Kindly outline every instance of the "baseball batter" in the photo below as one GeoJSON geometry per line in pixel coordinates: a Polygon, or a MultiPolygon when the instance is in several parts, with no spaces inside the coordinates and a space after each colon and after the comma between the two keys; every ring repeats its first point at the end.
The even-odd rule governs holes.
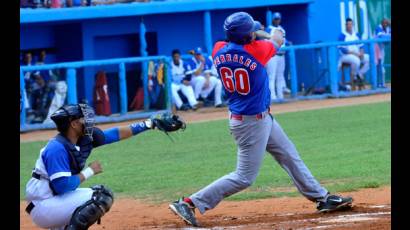
{"type": "Polygon", "coordinates": [[[135,123],[128,126],[115,127],[104,131],[94,127],[94,110],[86,104],[77,104],[75,105],[65,105],[52,114],[51,118],[56,124],[59,134],[50,140],[45,147],[41,149],[30,179],[26,186],[26,199],[28,203],[26,210],[36,225],[42,228],[61,230],[84,230],[99,220],[103,215],[109,211],[114,199],[112,191],[103,185],[96,185],[90,188],[78,188],[80,184],[92,176],[102,172],[101,164],[97,161],[90,163],[88,167],[84,166],[93,148],[112,143],[131,137],[147,130],[156,128],[162,131],[174,131],[185,127],[185,123],[180,121],[178,117],[167,113],[160,113],[142,122],[135,123]]]}
{"type": "Polygon", "coordinates": [[[255,41],[255,32],[259,29],[250,15],[244,12],[237,12],[227,17],[223,26],[229,42],[216,42],[212,54],[213,60],[224,87],[225,91],[228,96],[229,114],[229,127],[237,145],[237,166],[235,171],[220,178],[204,188],[188,197],[179,199],[169,205],[170,209],[187,223],[198,227],[194,212],[196,207],[202,215],[209,209],[215,208],[224,198],[246,189],[255,181],[259,171],[265,151],[269,152],[288,174],[300,192],[309,200],[317,203],[317,211],[322,212],[332,211],[352,205],[352,198],[332,195],[315,179],[300,157],[298,152],[279,124],[269,112],[270,99],[269,80],[265,67],[269,59],[274,55],[284,40],[279,40],[272,42],[261,40],[255,41]]]}

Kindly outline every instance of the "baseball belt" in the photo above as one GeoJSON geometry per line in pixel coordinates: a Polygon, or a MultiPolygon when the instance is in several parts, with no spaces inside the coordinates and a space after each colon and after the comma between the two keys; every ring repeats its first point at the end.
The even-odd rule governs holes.
{"type": "Polygon", "coordinates": [[[32,174],[33,179],[34,178],[40,180],[41,177],[40,174],[35,173],[34,171],[32,174]]]}
{"type": "Polygon", "coordinates": [[[26,207],[25,211],[30,215],[30,214],[32,210],[35,206],[31,201],[27,207],[26,207]]]}
{"type": "Polygon", "coordinates": [[[268,115],[269,115],[270,109],[269,109],[265,111],[255,115],[246,115],[230,114],[230,119],[242,121],[245,120],[258,120],[262,119],[268,115]]]}

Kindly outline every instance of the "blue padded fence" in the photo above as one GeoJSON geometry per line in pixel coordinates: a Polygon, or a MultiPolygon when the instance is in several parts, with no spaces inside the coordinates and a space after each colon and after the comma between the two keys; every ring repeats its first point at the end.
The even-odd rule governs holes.
{"type": "MultiPolygon", "coordinates": [[[[162,60],[165,64],[165,73],[164,80],[165,78],[166,109],[171,110],[170,79],[170,66],[169,68],[170,58],[165,56],[152,56],[148,57],[143,57],[121,58],[102,60],[96,60],[73,62],[68,62],[53,64],[49,64],[34,66],[20,66],[20,89],[23,95],[25,85],[24,84],[24,72],[44,70],[61,69],[67,69],[67,102],[70,104],[78,103],[77,94],[76,69],[80,68],[93,66],[118,65],[118,69],[119,75],[118,79],[119,87],[120,109],[120,116],[113,115],[108,117],[100,116],[96,116],[96,122],[99,123],[115,122],[133,119],[138,119],[151,116],[150,115],[156,111],[148,111],[149,105],[148,96],[144,97],[144,104],[145,112],[127,114],[128,111],[127,104],[126,71],[125,64],[130,63],[136,63],[141,62],[145,63],[149,61],[157,61],[162,60]]],[[[25,109],[22,109],[20,116],[20,131],[25,131],[55,128],[54,124],[25,124],[26,114],[25,109]]],[[[148,78],[144,77],[143,84],[146,92],[148,78]]],[[[22,104],[25,104],[23,96],[22,98],[22,104]]],[[[144,75],[148,75],[146,71],[144,75]]]]}
{"type": "MultiPolygon", "coordinates": [[[[390,43],[391,39],[371,39],[348,42],[331,42],[288,46],[282,49],[288,51],[291,77],[290,87],[291,89],[291,98],[282,100],[274,101],[277,103],[282,103],[300,100],[335,98],[348,97],[390,92],[389,88],[382,89],[377,87],[377,68],[374,62],[374,47],[375,43],[390,43]],[[338,52],[337,47],[342,45],[359,44],[365,43],[369,48],[371,89],[351,92],[339,92],[338,85],[338,72],[337,68],[338,52]],[[330,93],[320,95],[302,96],[298,95],[298,91],[297,62],[295,53],[297,50],[310,49],[315,49],[317,48],[326,48],[329,62],[330,89],[330,93]]],[[[166,110],[171,110],[171,92],[170,88],[171,80],[171,71],[170,64],[171,58],[167,56],[147,56],[143,57],[120,58],[101,60],[93,60],[40,65],[36,66],[20,66],[20,89],[23,94],[25,88],[24,77],[24,72],[42,70],[63,69],[67,69],[67,84],[68,88],[67,97],[68,103],[78,103],[77,94],[76,69],[86,67],[112,65],[118,65],[119,78],[118,76],[120,105],[120,114],[112,115],[107,117],[101,116],[96,116],[96,123],[118,122],[133,119],[139,119],[148,117],[156,111],[149,111],[147,96],[145,94],[147,91],[147,70],[143,68],[144,104],[144,112],[128,112],[127,103],[126,72],[125,64],[142,62],[146,64],[149,61],[163,61],[165,65],[165,72],[166,102],[166,110]]],[[[26,131],[55,128],[54,124],[25,124],[26,116],[24,108],[20,115],[20,131],[26,131]]],[[[183,55],[182,58],[189,58],[189,55],[183,55]]],[[[209,40],[207,43],[207,49],[209,49],[209,40]]],[[[205,14],[205,21],[209,17],[205,14]]],[[[390,67],[391,63],[384,66],[390,67]]],[[[24,106],[24,97],[22,97],[23,103],[24,106]]]]}

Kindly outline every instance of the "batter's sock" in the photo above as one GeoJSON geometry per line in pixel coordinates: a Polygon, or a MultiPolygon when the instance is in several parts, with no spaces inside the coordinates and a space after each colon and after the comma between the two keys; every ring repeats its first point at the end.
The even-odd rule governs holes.
{"type": "Polygon", "coordinates": [[[195,207],[195,206],[192,201],[189,197],[187,197],[183,199],[184,201],[185,202],[189,204],[193,207],[195,207]]]}
{"type": "Polygon", "coordinates": [[[317,199],[317,202],[326,202],[328,197],[329,197],[330,193],[328,192],[325,197],[324,197],[317,199]]]}

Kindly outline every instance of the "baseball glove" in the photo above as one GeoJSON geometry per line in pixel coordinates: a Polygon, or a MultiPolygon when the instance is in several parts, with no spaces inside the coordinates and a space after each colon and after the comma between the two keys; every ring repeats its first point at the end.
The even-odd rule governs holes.
{"type": "Polygon", "coordinates": [[[185,122],[179,118],[180,117],[169,112],[162,112],[152,115],[150,118],[152,125],[151,123],[151,128],[153,129],[157,129],[166,133],[176,131],[180,129],[185,130],[186,126],[185,122]]]}

